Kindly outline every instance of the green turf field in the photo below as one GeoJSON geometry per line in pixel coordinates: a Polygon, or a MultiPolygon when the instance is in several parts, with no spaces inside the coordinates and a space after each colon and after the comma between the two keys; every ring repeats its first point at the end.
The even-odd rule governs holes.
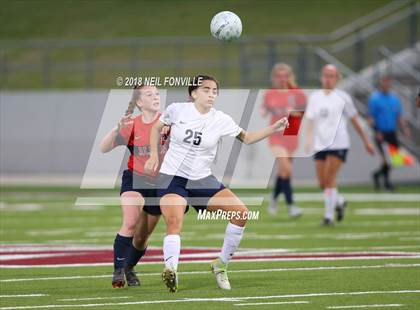
{"type": "MultiPolygon", "coordinates": [[[[180,263],[180,291],[174,294],[167,292],[160,280],[161,263],[145,264],[137,267],[143,285],[138,288],[112,289],[110,283],[112,266],[99,266],[9,269],[1,267],[0,274],[1,304],[0,309],[38,309],[59,308],[72,309],[89,308],[114,309],[216,309],[350,309],[368,306],[378,309],[398,308],[405,309],[418,309],[420,305],[420,261],[417,257],[368,259],[325,260],[237,261],[233,260],[230,265],[230,280],[233,288],[230,292],[221,291],[217,288],[207,263],[180,263]]],[[[350,202],[344,223],[331,227],[320,227],[322,204],[314,189],[300,188],[296,198],[306,214],[298,220],[288,220],[284,208],[277,218],[267,216],[265,203],[262,207],[252,206],[252,210],[260,211],[260,220],[249,222],[241,246],[242,250],[246,249],[279,251],[288,255],[315,255],[323,253],[351,254],[356,253],[420,253],[420,211],[418,187],[401,187],[399,192],[387,196],[375,195],[366,187],[350,187],[343,190],[350,202]]],[[[75,206],[76,197],[117,197],[117,192],[77,190],[70,188],[30,188],[9,187],[2,188],[1,199],[0,233],[2,245],[29,244],[104,246],[111,248],[114,236],[120,225],[120,211],[118,206],[75,206]]],[[[182,247],[221,247],[226,221],[196,221],[196,212],[189,212],[186,218],[182,240],[182,247]]],[[[161,248],[165,225],[161,221],[151,240],[150,247],[161,248]]],[[[266,191],[239,190],[237,195],[246,196],[266,195],[266,191]]]]}

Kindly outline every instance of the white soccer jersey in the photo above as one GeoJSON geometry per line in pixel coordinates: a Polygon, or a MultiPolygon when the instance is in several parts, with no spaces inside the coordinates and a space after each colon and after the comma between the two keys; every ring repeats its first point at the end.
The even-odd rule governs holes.
{"type": "Polygon", "coordinates": [[[170,104],[160,117],[160,121],[167,125],[171,125],[171,129],[169,149],[164,158],[160,171],[161,173],[180,176],[192,180],[197,180],[211,175],[211,166],[216,155],[219,140],[224,136],[229,136],[236,137],[242,130],[233,120],[230,116],[222,112],[212,108],[208,113],[204,114],[199,113],[192,102],[174,103],[170,104]]]}
{"type": "Polygon", "coordinates": [[[348,94],[340,90],[334,90],[328,93],[323,90],[319,90],[312,93],[309,98],[307,107],[305,111],[305,117],[314,121],[314,134],[313,146],[315,151],[328,150],[348,149],[350,146],[350,141],[347,129],[347,119],[355,116],[357,112],[352,99],[348,94]]]}

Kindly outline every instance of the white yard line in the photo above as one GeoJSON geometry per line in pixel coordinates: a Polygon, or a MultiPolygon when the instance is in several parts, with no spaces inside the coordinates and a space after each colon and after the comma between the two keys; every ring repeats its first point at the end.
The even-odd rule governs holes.
{"type": "Polygon", "coordinates": [[[16,298],[33,297],[39,297],[50,296],[47,294],[21,294],[17,295],[0,295],[0,298],[16,298]]]}
{"type": "Polygon", "coordinates": [[[298,304],[306,304],[310,302],[308,301],[291,301],[289,302],[270,302],[252,303],[246,303],[234,304],[234,306],[252,306],[269,305],[281,305],[298,304]]]}
{"type": "Polygon", "coordinates": [[[61,299],[57,299],[57,301],[81,301],[96,300],[113,299],[123,299],[132,298],[135,296],[110,296],[108,297],[99,297],[81,298],[73,298],[61,299]]]}
{"type": "Polygon", "coordinates": [[[251,300],[265,299],[300,298],[309,297],[332,296],[341,296],[364,295],[377,295],[400,294],[405,294],[420,293],[420,290],[400,290],[398,291],[369,291],[347,292],[312,293],[302,294],[279,295],[261,296],[241,296],[235,297],[213,298],[188,298],[168,300],[169,299],[161,300],[139,301],[112,303],[81,304],[52,304],[35,306],[1,307],[0,310],[7,310],[34,309],[63,308],[74,307],[76,306],[82,308],[94,307],[115,306],[135,305],[144,304],[161,304],[180,303],[203,302],[231,302],[251,300]]]}
{"type": "Polygon", "coordinates": [[[350,309],[367,308],[374,308],[393,307],[400,307],[405,305],[403,304],[373,304],[369,305],[357,305],[339,306],[328,306],[327,309],[350,309]]]}
{"type": "MultiPolygon", "coordinates": [[[[281,268],[259,269],[230,270],[229,273],[258,273],[262,272],[303,271],[338,270],[366,269],[403,268],[407,268],[420,267],[420,263],[412,264],[402,264],[399,263],[395,264],[371,265],[340,266],[311,267],[289,268],[281,268]]],[[[7,282],[18,282],[39,281],[62,280],[94,279],[97,278],[111,278],[112,275],[91,275],[48,277],[20,278],[4,279],[0,280],[0,283],[7,282]]],[[[178,272],[182,275],[203,274],[208,274],[210,271],[186,271],[184,272],[178,272]]],[[[141,277],[150,276],[159,276],[162,274],[160,273],[141,273],[140,275],[141,277]]]]}

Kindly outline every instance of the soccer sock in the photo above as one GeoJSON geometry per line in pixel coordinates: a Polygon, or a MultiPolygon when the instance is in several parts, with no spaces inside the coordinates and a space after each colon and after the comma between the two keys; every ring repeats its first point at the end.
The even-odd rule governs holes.
{"type": "Polygon", "coordinates": [[[142,250],[138,250],[133,244],[129,249],[126,262],[126,266],[131,268],[137,265],[137,264],[142,257],[145,253],[147,249],[147,246],[146,248],[142,250]]]}
{"type": "Polygon", "coordinates": [[[285,178],[287,179],[283,179],[283,181],[282,186],[285,197],[286,202],[288,206],[294,205],[293,204],[293,192],[291,186],[291,182],[290,178],[285,178]]]}
{"type": "Polygon", "coordinates": [[[175,271],[177,271],[178,264],[179,260],[181,244],[180,235],[167,235],[164,239],[163,246],[163,250],[165,267],[173,269],[175,271]]]}
{"type": "Polygon", "coordinates": [[[123,268],[128,254],[128,250],[129,250],[132,244],[132,241],[133,237],[128,237],[117,234],[114,241],[114,269],[123,268]]]}
{"type": "Polygon", "coordinates": [[[276,199],[277,199],[278,195],[282,192],[283,179],[281,177],[277,177],[275,184],[274,190],[273,193],[273,198],[276,199]]]}
{"type": "Polygon", "coordinates": [[[335,208],[337,197],[337,192],[336,188],[327,188],[324,190],[325,208],[325,218],[333,221],[335,208]]]}
{"type": "Polygon", "coordinates": [[[224,241],[220,255],[220,258],[223,263],[226,264],[229,262],[234,253],[237,249],[238,248],[242,238],[245,227],[241,227],[231,223],[228,223],[225,233],[224,241]]]}

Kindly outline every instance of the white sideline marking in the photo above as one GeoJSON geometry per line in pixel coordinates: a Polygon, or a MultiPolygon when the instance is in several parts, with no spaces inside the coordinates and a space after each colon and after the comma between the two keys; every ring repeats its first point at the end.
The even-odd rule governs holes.
{"type": "Polygon", "coordinates": [[[234,306],[248,306],[265,305],[274,305],[291,304],[306,304],[310,302],[308,301],[291,301],[289,302],[270,302],[252,303],[248,303],[234,304],[234,306]]]}
{"type": "MultiPolygon", "coordinates": [[[[348,201],[359,202],[418,202],[420,199],[420,194],[413,194],[407,193],[403,194],[393,193],[395,194],[381,193],[343,193],[344,198],[348,201]]],[[[296,193],[295,195],[296,201],[308,202],[315,201],[324,201],[324,197],[322,193],[296,193]]]]}
{"type": "Polygon", "coordinates": [[[340,306],[329,306],[326,308],[331,309],[345,309],[362,308],[369,308],[388,307],[400,307],[405,305],[403,304],[373,304],[371,305],[358,305],[340,306]]]}
{"type": "Polygon", "coordinates": [[[60,301],[80,301],[95,300],[112,299],[125,299],[134,297],[132,296],[111,296],[109,297],[99,297],[81,298],[75,298],[59,299],[56,300],[60,301]]]}
{"type": "MultiPolygon", "coordinates": [[[[270,272],[293,271],[305,271],[328,270],[340,270],[363,269],[371,269],[394,268],[405,268],[420,267],[420,263],[412,264],[401,264],[368,265],[342,266],[309,267],[289,268],[256,269],[234,270],[230,270],[229,273],[237,273],[270,272]]],[[[100,278],[111,278],[111,275],[93,275],[89,276],[83,275],[85,276],[73,276],[53,277],[31,278],[4,279],[0,280],[0,283],[5,282],[17,282],[38,281],[61,280],[89,279],[100,278]]],[[[208,271],[187,271],[185,272],[178,272],[182,275],[199,274],[208,274],[208,271]]],[[[140,277],[151,276],[160,276],[162,273],[142,273],[140,277]]]]}
{"type": "Polygon", "coordinates": [[[0,298],[13,298],[30,297],[39,297],[50,296],[47,294],[21,294],[17,295],[0,295],[0,298]]]}
{"type": "MultiPolygon", "coordinates": [[[[292,258],[262,258],[236,259],[232,260],[236,263],[247,262],[275,262],[298,261],[333,261],[356,260],[382,260],[399,259],[403,260],[408,259],[419,259],[420,255],[418,253],[417,255],[405,256],[382,256],[374,257],[370,256],[348,257],[330,257],[314,258],[310,257],[306,258],[302,257],[292,258]]],[[[38,268],[57,268],[80,267],[88,267],[109,266],[113,266],[113,262],[109,263],[75,264],[64,264],[30,265],[1,265],[0,263],[0,268],[9,269],[15,269],[38,268]]],[[[202,264],[209,263],[209,259],[205,259],[207,260],[180,261],[179,264],[202,264]]],[[[162,262],[142,262],[142,265],[151,265],[162,264],[162,262]]]]}
{"type": "Polygon", "coordinates": [[[375,215],[373,216],[380,215],[420,215],[420,208],[368,208],[364,209],[355,209],[355,211],[354,211],[356,215],[375,215]]]}
{"type": "MultiPolygon", "coordinates": [[[[222,302],[243,301],[255,299],[263,299],[286,298],[318,297],[321,296],[335,296],[358,295],[387,294],[397,294],[420,293],[420,290],[400,290],[398,291],[368,291],[346,292],[317,293],[300,294],[282,295],[260,296],[233,297],[215,298],[190,298],[167,300],[135,301],[130,302],[112,303],[83,304],[77,304],[76,307],[92,307],[115,306],[146,304],[180,303],[199,302],[222,302]]],[[[75,307],[75,304],[65,304],[61,305],[53,304],[48,305],[32,306],[5,307],[1,307],[0,310],[24,309],[51,308],[60,308],[75,307]]]]}

